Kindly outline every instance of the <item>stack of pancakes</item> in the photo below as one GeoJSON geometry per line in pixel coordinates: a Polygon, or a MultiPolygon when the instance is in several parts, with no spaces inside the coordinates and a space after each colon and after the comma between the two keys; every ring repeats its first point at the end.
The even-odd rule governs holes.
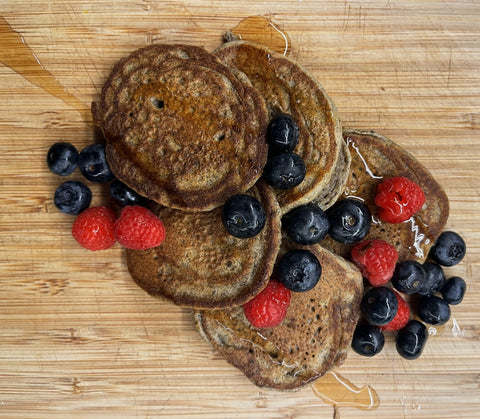
{"type": "Polygon", "coordinates": [[[321,376],[344,360],[358,319],[363,282],[360,272],[347,259],[350,248],[326,238],[320,245],[308,246],[322,264],[322,276],[315,289],[302,293],[293,293],[287,316],[279,326],[267,329],[256,329],[246,320],[241,306],[264,289],[272,275],[276,262],[286,251],[299,246],[282,237],[281,216],[301,204],[313,203],[325,210],[342,197],[353,195],[365,201],[375,215],[372,193],[383,176],[404,175],[421,184],[428,201],[414,221],[389,227],[376,221],[368,237],[386,239],[398,248],[402,258],[422,259],[444,226],[448,213],[448,202],[442,189],[416,160],[394,143],[374,133],[342,130],[336,108],[317,80],[296,62],[263,46],[241,41],[231,41],[212,53],[200,47],[176,44],[156,44],[137,50],[116,65],[104,85],[100,100],[92,105],[93,117],[105,136],[107,158],[112,170],[119,179],[152,202],[152,209],[166,225],[166,239],[161,246],[146,250],[126,250],[128,269],[135,282],[150,294],[193,309],[196,328],[227,361],[239,368],[257,385],[281,389],[295,389],[321,376]],[[266,130],[270,119],[281,113],[291,114],[299,126],[299,142],[295,150],[305,162],[307,173],[301,185],[289,190],[274,190],[263,182],[261,175],[268,156],[266,130]],[[229,197],[239,193],[249,194],[260,200],[268,217],[265,227],[255,238],[237,239],[226,231],[221,220],[222,205],[229,197]]]}

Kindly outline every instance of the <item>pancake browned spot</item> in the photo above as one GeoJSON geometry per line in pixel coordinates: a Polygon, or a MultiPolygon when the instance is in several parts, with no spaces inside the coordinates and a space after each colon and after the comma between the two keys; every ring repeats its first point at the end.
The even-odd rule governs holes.
{"type": "MultiPolygon", "coordinates": [[[[241,307],[218,310],[205,310],[195,312],[195,320],[198,331],[227,361],[242,371],[256,385],[285,390],[298,388],[318,378],[337,365],[341,364],[344,360],[360,315],[360,303],[363,291],[363,281],[361,273],[352,264],[317,245],[308,247],[318,258],[322,267],[322,275],[317,285],[310,291],[291,294],[291,302],[284,320],[279,326],[264,329],[253,327],[246,318],[241,307]]],[[[293,247],[291,243],[284,243],[279,256],[293,247]]]]}
{"type": "Polygon", "coordinates": [[[106,150],[108,162],[117,177],[137,192],[165,206],[186,210],[209,210],[219,206],[230,196],[248,190],[260,176],[267,157],[265,134],[268,122],[264,99],[250,84],[239,78],[215,56],[201,47],[173,44],[154,44],[135,51],[116,65],[104,85],[99,103],[92,103],[92,111],[96,122],[102,129],[107,142],[106,150]]]}
{"type": "MultiPolygon", "coordinates": [[[[349,148],[352,159],[348,180],[342,197],[352,197],[360,199],[368,206],[372,214],[372,224],[366,239],[373,238],[386,240],[396,248],[399,254],[399,260],[413,259],[424,261],[431,247],[436,239],[443,230],[449,215],[449,204],[447,195],[428,170],[409,153],[394,142],[372,131],[344,130],[344,139],[349,148]],[[404,176],[419,184],[426,196],[426,201],[422,209],[404,223],[392,224],[381,222],[378,216],[378,209],[374,202],[377,183],[381,182],[383,177],[404,176]]],[[[349,245],[336,242],[328,236],[321,244],[333,252],[348,258],[353,245],[349,245]]]]}
{"type": "Polygon", "coordinates": [[[225,44],[215,51],[216,55],[230,67],[239,69],[249,78],[253,86],[259,90],[266,102],[270,119],[280,113],[287,113],[293,116],[299,127],[299,142],[294,151],[301,156],[306,165],[306,177],[298,187],[285,191],[277,190],[276,195],[284,214],[294,207],[313,201],[325,210],[340,194],[348,172],[344,170],[338,170],[340,166],[348,165],[349,157],[344,155],[349,150],[342,150],[342,138],[341,125],[335,106],[319,83],[308,71],[292,60],[263,46],[241,41],[232,41],[225,44]]]}
{"type": "Polygon", "coordinates": [[[151,295],[164,296],[178,305],[199,308],[210,308],[229,307],[242,304],[260,292],[266,285],[271,274],[280,244],[281,232],[280,209],[270,188],[262,182],[258,182],[248,193],[260,200],[266,213],[266,225],[258,235],[252,238],[240,239],[229,234],[223,225],[221,217],[222,209],[218,208],[211,211],[197,212],[181,211],[165,207],[159,208],[155,211],[166,226],[166,239],[159,247],[146,250],[126,250],[128,268],[134,281],[151,295]]]}

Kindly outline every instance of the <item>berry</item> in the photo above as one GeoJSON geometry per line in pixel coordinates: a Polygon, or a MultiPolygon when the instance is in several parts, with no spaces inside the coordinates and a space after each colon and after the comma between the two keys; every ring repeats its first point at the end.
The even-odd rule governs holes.
{"type": "Polygon", "coordinates": [[[426,344],[428,336],[427,330],[425,325],[419,321],[415,320],[410,320],[404,328],[400,329],[396,338],[396,348],[398,353],[404,358],[410,360],[414,360],[420,356],[426,344]]]}
{"type": "Polygon", "coordinates": [[[420,319],[426,323],[434,325],[442,325],[446,323],[450,318],[451,312],[450,308],[447,302],[441,298],[433,295],[428,295],[423,297],[422,297],[418,304],[418,315],[420,319]]]}
{"type": "Polygon", "coordinates": [[[105,146],[101,144],[93,144],[84,148],[79,155],[79,168],[85,178],[93,182],[104,183],[114,179],[114,175],[111,170],[106,159],[105,152],[105,146]]]}
{"type": "Polygon", "coordinates": [[[280,114],[271,120],[267,130],[267,141],[269,145],[269,151],[273,154],[277,154],[284,151],[293,151],[298,142],[299,134],[299,129],[293,118],[287,114],[280,114]]]}
{"type": "Polygon", "coordinates": [[[301,183],[305,177],[306,173],[306,167],[301,157],[293,152],[283,152],[278,154],[277,154],[268,159],[263,171],[263,177],[268,184],[276,188],[284,190],[293,188],[301,183]]]}
{"type": "Polygon", "coordinates": [[[120,216],[115,223],[115,235],[119,243],[123,246],[130,249],[143,250],[158,246],[165,240],[165,228],[163,222],[151,211],[144,207],[136,205],[132,206],[129,205],[122,208],[120,216]]]}
{"type": "Polygon", "coordinates": [[[76,241],[83,247],[89,250],[95,251],[107,249],[113,246],[116,240],[114,232],[115,214],[110,208],[103,206],[96,206],[84,210],[75,220],[72,227],[72,234],[76,241]]]}
{"type": "Polygon", "coordinates": [[[291,239],[295,242],[302,245],[309,245],[318,243],[325,238],[329,228],[329,222],[328,218],[322,209],[315,205],[302,205],[288,212],[282,219],[282,225],[291,239]]]}
{"type": "Polygon", "coordinates": [[[79,181],[66,181],[57,188],[54,195],[54,203],[61,212],[71,215],[77,215],[90,206],[92,198],[91,190],[83,183],[79,181]]]}
{"type": "Polygon", "coordinates": [[[419,262],[412,260],[405,260],[397,264],[391,279],[392,285],[399,291],[405,294],[413,294],[419,291],[426,279],[426,274],[424,268],[419,262]]]}
{"type": "Polygon", "coordinates": [[[364,294],[361,304],[361,310],[368,323],[372,325],[381,326],[386,324],[393,320],[397,312],[398,306],[397,298],[394,292],[389,288],[381,286],[372,288],[364,294]]]}
{"type": "Polygon", "coordinates": [[[379,353],[383,349],[385,341],[384,335],[380,329],[371,325],[363,324],[357,326],[354,333],[351,346],[357,353],[364,356],[371,357],[379,353]]]}
{"type": "Polygon", "coordinates": [[[399,223],[407,220],[419,210],[421,209],[425,202],[425,196],[423,190],[414,182],[405,177],[397,176],[398,177],[386,178],[377,186],[375,199],[375,203],[379,208],[379,216],[381,220],[390,223],[399,223]]]}
{"type": "Polygon", "coordinates": [[[369,233],[371,222],[371,215],[367,206],[358,200],[352,199],[342,199],[336,203],[326,211],[327,216],[330,222],[329,234],[331,238],[339,242],[349,244],[362,240],[369,233]]]}
{"type": "Polygon", "coordinates": [[[47,154],[47,164],[50,170],[54,173],[62,176],[66,176],[74,172],[78,164],[78,159],[79,157],[78,152],[72,144],[64,142],[57,142],[51,146],[47,154]]]}
{"type": "Polygon", "coordinates": [[[371,239],[360,242],[353,247],[351,251],[351,259],[360,270],[363,276],[369,281],[372,286],[380,286],[386,284],[392,276],[398,259],[398,253],[394,247],[384,240],[371,239]]]}
{"type": "Polygon", "coordinates": [[[148,199],[138,194],[137,192],[130,188],[118,179],[114,179],[110,186],[110,194],[119,204],[123,206],[128,205],[139,205],[144,206],[148,203],[148,199]]]}
{"type": "Polygon", "coordinates": [[[385,325],[378,327],[383,331],[395,331],[400,329],[404,327],[408,323],[410,316],[410,308],[408,304],[398,293],[394,291],[395,295],[397,299],[398,306],[397,313],[391,321],[385,325]]]}
{"type": "Polygon", "coordinates": [[[238,194],[229,198],[225,203],[222,210],[222,220],[225,227],[229,233],[238,238],[248,238],[256,236],[263,228],[266,222],[266,214],[259,200],[252,196],[244,194],[238,194]]]}
{"type": "Polygon", "coordinates": [[[433,294],[437,292],[442,288],[446,281],[442,268],[436,263],[427,262],[422,265],[426,273],[425,280],[419,290],[418,289],[418,294],[422,295],[426,295],[433,294]]]}
{"type": "Polygon", "coordinates": [[[289,304],[290,306],[291,292],[282,284],[274,280],[270,280],[265,289],[252,299],[243,305],[243,311],[248,321],[255,327],[262,328],[266,328],[278,326],[282,322],[286,315],[289,304]]]}
{"type": "Polygon", "coordinates": [[[316,256],[308,250],[300,249],[295,249],[286,253],[279,261],[277,268],[278,277],[285,287],[294,292],[304,292],[313,288],[318,282],[321,276],[322,268],[316,256]]]}
{"type": "Polygon", "coordinates": [[[463,299],[466,289],[466,285],[465,281],[461,278],[457,276],[450,278],[444,285],[441,290],[442,296],[447,303],[451,305],[457,305],[461,303],[463,299]]]}
{"type": "Polygon", "coordinates": [[[444,231],[438,238],[429,253],[429,256],[436,262],[443,266],[452,266],[457,264],[464,258],[466,251],[466,244],[462,237],[453,231],[444,231]]]}

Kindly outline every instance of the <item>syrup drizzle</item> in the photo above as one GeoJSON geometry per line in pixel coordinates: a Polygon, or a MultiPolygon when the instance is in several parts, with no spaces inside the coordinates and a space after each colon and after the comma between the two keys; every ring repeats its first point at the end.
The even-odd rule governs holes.
{"type": "Polygon", "coordinates": [[[311,385],[313,391],[316,396],[320,398],[326,403],[332,405],[335,409],[335,417],[339,417],[338,407],[353,407],[364,410],[371,410],[377,408],[380,403],[379,397],[375,390],[369,385],[358,387],[334,371],[331,371],[311,385]]]}
{"type": "Polygon", "coordinates": [[[236,26],[229,31],[238,39],[252,42],[264,45],[271,49],[284,55],[288,54],[290,47],[290,40],[287,34],[279,29],[279,28],[268,19],[262,16],[251,16],[244,19],[236,26]]]}
{"type": "Polygon", "coordinates": [[[59,99],[79,112],[86,123],[90,123],[92,119],[89,107],[88,107],[67,91],[49,71],[45,69],[34,52],[25,41],[22,35],[15,31],[4,18],[0,15],[0,44],[3,46],[0,49],[0,62],[7,66],[33,84],[41,88],[51,95],[59,99]]]}

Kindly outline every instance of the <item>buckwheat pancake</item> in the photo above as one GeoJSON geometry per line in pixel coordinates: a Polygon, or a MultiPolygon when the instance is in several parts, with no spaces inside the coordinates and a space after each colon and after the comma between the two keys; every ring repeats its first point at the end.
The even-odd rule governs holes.
{"type": "MultiPolygon", "coordinates": [[[[352,159],[349,176],[342,196],[361,199],[369,208],[372,214],[372,222],[370,231],[366,238],[374,238],[386,240],[396,248],[399,254],[399,260],[414,259],[421,261],[425,260],[432,245],[443,230],[449,215],[449,204],[447,195],[428,170],[408,152],[392,141],[372,131],[344,130],[344,139],[350,150],[352,159]],[[381,182],[383,177],[405,176],[418,184],[424,191],[426,198],[423,208],[410,219],[402,223],[392,224],[381,222],[378,216],[378,210],[374,202],[377,183],[381,182]]],[[[340,244],[328,236],[321,242],[323,246],[340,255],[348,258],[353,245],[340,244]]]]}
{"type": "Polygon", "coordinates": [[[267,156],[265,134],[268,123],[266,107],[263,99],[256,89],[252,87],[245,77],[239,78],[215,56],[201,47],[175,44],[154,44],[135,51],[115,66],[103,87],[100,100],[92,105],[94,120],[101,128],[106,139],[106,155],[112,170],[119,179],[140,194],[164,206],[191,211],[210,210],[223,204],[227,198],[250,188],[260,178],[267,156]]]}
{"type": "Polygon", "coordinates": [[[159,206],[154,210],[166,226],[166,237],[161,246],[147,250],[126,250],[127,263],[130,274],[136,283],[151,295],[166,298],[178,305],[197,308],[215,308],[241,305],[261,291],[266,285],[271,274],[280,245],[281,235],[280,209],[270,188],[260,180],[248,193],[260,200],[266,213],[266,225],[256,237],[245,239],[237,238],[229,234],[222,223],[222,208],[201,212],[187,212],[159,206]]]}
{"type": "MultiPolygon", "coordinates": [[[[208,310],[196,311],[194,315],[197,330],[227,362],[238,368],[256,385],[285,390],[298,388],[318,378],[337,365],[343,363],[360,315],[360,303],[363,291],[363,279],[357,268],[350,263],[317,245],[307,247],[317,256],[322,267],[322,275],[317,285],[309,291],[301,293],[292,292],[290,305],[285,318],[280,325],[270,328],[257,328],[251,325],[244,315],[242,307],[218,310],[208,310]]],[[[283,243],[279,256],[293,245],[283,243]]]]}
{"type": "Polygon", "coordinates": [[[289,190],[276,190],[276,196],[284,214],[294,207],[314,200],[325,210],[341,192],[342,186],[345,182],[348,171],[340,170],[340,165],[348,163],[348,157],[341,153],[348,153],[348,149],[342,151],[342,137],[341,126],[336,108],[320,84],[308,71],[292,60],[261,45],[236,40],[227,42],[214,52],[224,63],[243,72],[250,80],[253,86],[259,90],[266,102],[270,119],[283,112],[292,115],[299,127],[299,142],[294,151],[302,157],[306,165],[306,177],[299,186],[289,190]]]}

